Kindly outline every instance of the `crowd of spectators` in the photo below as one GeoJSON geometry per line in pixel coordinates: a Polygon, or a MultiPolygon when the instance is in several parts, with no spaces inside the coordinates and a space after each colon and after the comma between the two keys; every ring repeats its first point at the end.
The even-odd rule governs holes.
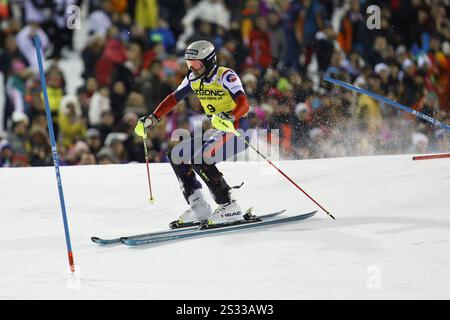
{"type": "MultiPolygon", "coordinates": [[[[450,152],[450,138],[446,131],[404,112],[382,104],[368,96],[356,94],[323,81],[322,77],[326,74],[392,99],[445,123],[450,124],[450,6],[447,0],[388,0],[370,1],[381,8],[381,28],[368,29],[366,11],[369,1],[360,0],[163,0],[24,0],[15,2],[1,1],[0,6],[0,166],[40,166],[53,164],[32,36],[39,35],[47,61],[46,80],[61,164],[66,165],[144,162],[144,152],[141,139],[133,134],[134,125],[139,117],[151,113],[165,96],[177,87],[187,72],[183,57],[184,48],[193,41],[203,39],[213,42],[217,51],[219,64],[235,69],[242,79],[251,107],[248,115],[252,128],[279,129],[278,143],[284,158],[297,159],[359,155],[444,152],[450,152]],[[67,92],[66,85],[72,75],[61,72],[58,62],[65,58],[64,51],[73,50],[73,31],[67,28],[68,13],[65,9],[72,4],[88,6],[88,15],[81,26],[88,29],[88,39],[80,54],[84,65],[83,84],[74,92],[67,92]]],[[[192,129],[201,120],[204,129],[208,128],[207,118],[202,116],[202,108],[197,98],[192,95],[180,103],[149,135],[147,140],[151,162],[166,162],[165,152],[169,146],[171,133],[177,128],[192,129]]]]}

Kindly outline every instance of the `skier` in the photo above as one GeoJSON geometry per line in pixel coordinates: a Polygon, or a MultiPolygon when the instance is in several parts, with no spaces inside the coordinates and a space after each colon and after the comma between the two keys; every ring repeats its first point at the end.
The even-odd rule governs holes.
{"type": "MultiPolygon", "coordinates": [[[[180,142],[185,148],[179,148],[180,144],[176,146],[178,150],[189,153],[187,157],[183,153],[183,161],[179,161],[178,155],[168,151],[168,159],[180,183],[181,189],[189,207],[171,226],[176,227],[181,225],[207,221],[207,225],[213,225],[244,220],[245,216],[235,198],[231,193],[231,189],[218,169],[215,164],[227,159],[245,150],[247,145],[238,140],[233,133],[226,132],[226,128],[213,122],[213,126],[219,131],[208,140],[195,149],[194,138],[180,142]],[[202,185],[197,179],[196,174],[201,177],[209,189],[218,206],[213,212],[202,192],[202,185]]],[[[189,71],[177,89],[166,97],[158,106],[152,114],[139,118],[135,132],[144,137],[146,130],[153,127],[183,99],[194,92],[200,101],[205,113],[210,119],[215,115],[220,117],[222,123],[237,129],[248,130],[248,124],[246,116],[249,109],[248,101],[241,82],[236,72],[231,69],[217,65],[217,57],[213,43],[203,40],[193,42],[187,48],[184,55],[189,71]]]]}

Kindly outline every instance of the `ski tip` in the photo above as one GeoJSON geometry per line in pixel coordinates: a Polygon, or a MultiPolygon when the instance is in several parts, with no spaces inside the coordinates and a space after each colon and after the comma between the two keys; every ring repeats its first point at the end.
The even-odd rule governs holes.
{"type": "Polygon", "coordinates": [[[91,241],[96,242],[100,240],[100,238],[96,237],[91,237],[91,241]]]}
{"type": "Polygon", "coordinates": [[[134,241],[134,240],[127,237],[122,237],[120,240],[121,244],[128,246],[135,246],[134,241]]]}

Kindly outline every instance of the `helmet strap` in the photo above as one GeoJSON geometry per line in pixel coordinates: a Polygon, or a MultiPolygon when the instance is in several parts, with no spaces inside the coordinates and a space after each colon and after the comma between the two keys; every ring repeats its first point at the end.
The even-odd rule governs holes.
{"type": "Polygon", "coordinates": [[[193,78],[192,78],[189,76],[193,73],[192,70],[188,70],[187,77],[188,81],[191,82],[196,81],[202,79],[203,82],[203,78],[204,79],[208,81],[211,79],[214,74],[214,73],[218,66],[215,64],[209,71],[207,70],[197,77],[193,78]]]}
{"type": "MultiPolygon", "coordinates": [[[[217,65],[213,65],[215,66],[203,77],[206,81],[210,81],[210,80],[213,76],[215,72],[216,68],[217,70],[217,65]]],[[[205,72],[206,74],[206,71],[205,72]]]]}

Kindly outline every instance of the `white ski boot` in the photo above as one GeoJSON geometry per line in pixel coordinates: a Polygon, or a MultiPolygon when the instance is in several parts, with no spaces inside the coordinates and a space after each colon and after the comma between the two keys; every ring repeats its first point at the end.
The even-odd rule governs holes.
{"type": "Polygon", "coordinates": [[[222,204],[218,206],[212,215],[208,220],[207,223],[209,226],[216,225],[225,224],[235,222],[241,220],[245,220],[244,215],[240,207],[235,199],[231,199],[229,203],[222,204]]]}
{"type": "Polygon", "coordinates": [[[189,196],[188,200],[190,207],[181,215],[177,221],[178,225],[196,223],[194,222],[205,221],[212,215],[212,210],[209,204],[204,197],[201,189],[198,189],[193,192],[193,194],[189,196]]]}

